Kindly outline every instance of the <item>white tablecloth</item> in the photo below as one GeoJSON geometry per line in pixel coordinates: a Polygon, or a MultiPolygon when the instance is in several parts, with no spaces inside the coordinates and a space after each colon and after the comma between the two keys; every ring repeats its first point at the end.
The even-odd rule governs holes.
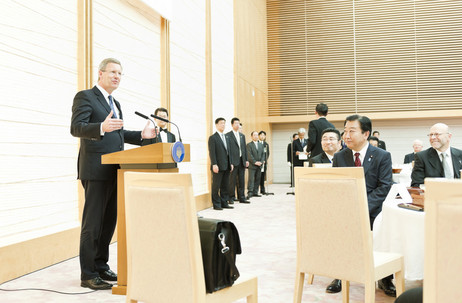
{"type": "Polygon", "coordinates": [[[399,199],[389,199],[384,202],[382,211],[377,217],[374,222],[373,229],[373,245],[375,251],[400,253],[404,256],[405,278],[409,280],[423,280],[424,256],[424,229],[425,213],[401,208],[396,205],[403,201],[399,199]]]}

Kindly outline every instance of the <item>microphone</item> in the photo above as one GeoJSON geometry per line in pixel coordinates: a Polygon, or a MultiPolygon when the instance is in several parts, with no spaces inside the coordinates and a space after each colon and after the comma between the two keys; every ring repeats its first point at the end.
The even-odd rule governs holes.
{"type": "Polygon", "coordinates": [[[145,119],[153,121],[149,118],[149,117],[137,111],[135,111],[135,114],[145,119]]]}
{"type": "Polygon", "coordinates": [[[137,111],[134,112],[134,113],[139,116],[147,120],[149,120],[153,123],[156,134],[156,143],[158,139],[157,136],[158,133],[156,123],[151,119],[147,116],[137,111]]]}
{"type": "Polygon", "coordinates": [[[164,122],[173,124],[177,129],[179,137],[179,141],[182,142],[181,135],[179,129],[179,127],[173,122],[169,121],[169,120],[158,116],[153,114],[149,115],[154,118],[164,122]]]}

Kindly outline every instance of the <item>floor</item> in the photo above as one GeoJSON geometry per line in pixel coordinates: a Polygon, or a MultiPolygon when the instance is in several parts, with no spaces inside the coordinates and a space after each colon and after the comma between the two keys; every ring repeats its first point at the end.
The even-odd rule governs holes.
{"type": "MultiPolygon", "coordinates": [[[[227,209],[220,211],[208,209],[198,213],[205,217],[226,219],[234,222],[239,231],[242,249],[242,254],[237,257],[237,266],[242,275],[257,275],[259,280],[259,303],[285,303],[293,301],[295,277],[296,253],[295,206],[295,199],[293,195],[286,195],[292,190],[285,184],[269,185],[269,191],[275,195],[251,198],[251,204],[234,204],[235,209],[227,209]]],[[[125,302],[125,296],[112,295],[110,290],[92,292],[88,289],[80,287],[79,261],[76,257],[0,285],[0,303],[43,302],[96,302],[100,303],[111,302],[125,302]],[[63,294],[40,290],[20,290],[32,288],[53,290],[68,293],[63,294]],[[7,289],[13,291],[3,291],[7,289]]],[[[332,279],[327,277],[316,276],[313,285],[305,284],[302,302],[342,302],[341,294],[325,294],[325,289],[332,279]]],[[[364,288],[361,284],[352,283],[350,287],[350,302],[363,302],[364,288]]],[[[394,298],[386,297],[383,292],[376,289],[376,302],[393,302],[394,298]]],[[[111,246],[110,266],[116,272],[116,243],[111,246]]],[[[406,288],[421,286],[421,281],[406,281],[406,288]]]]}

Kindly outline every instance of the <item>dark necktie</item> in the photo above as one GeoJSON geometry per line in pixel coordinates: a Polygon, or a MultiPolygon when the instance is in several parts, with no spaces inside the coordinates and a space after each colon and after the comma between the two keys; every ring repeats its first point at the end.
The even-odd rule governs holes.
{"type": "Polygon", "coordinates": [[[117,114],[114,108],[113,98],[112,95],[110,95],[108,96],[109,102],[110,107],[113,112],[113,114],[112,118],[118,119],[117,114]]]}
{"type": "Polygon", "coordinates": [[[357,152],[354,154],[355,158],[355,162],[354,162],[356,167],[361,167],[361,162],[360,157],[359,159],[360,154],[361,153],[357,152]]]}

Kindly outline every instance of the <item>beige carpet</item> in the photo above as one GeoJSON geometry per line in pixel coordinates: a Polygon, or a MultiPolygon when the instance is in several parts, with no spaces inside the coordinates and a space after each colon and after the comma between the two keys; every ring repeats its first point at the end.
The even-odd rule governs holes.
{"type": "MultiPolygon", "coordinates": [[[[226,209],[222,211],[217,211],[210,209],[198,213],[205,217],[226,219],[234,222],[239,231],[243,253],[237,257],[237,265],[242,275],[257,275],[259,280],[259,303],[287,303],[293,301],[295,277],[296,250],[295,211],[295,200],[293,195],[285,195],[290,190],[288,185],[269,185],[269,191],[274,192],[274,196],[255,197],[251,199],[251,204],[234,204],[235,209],[226,209]]],[[[69,260],[3,284],[0,288],[7,289],[40,288],[72,293],[79,293],[90,291],[80,287],[80,274],[78,257],[69,260]]],[[[16,303],[25,302],[96,302],[100,303],[109,302],[125,302],[125,296],[112,295],[110,291],[99,291],[86,294],[67,295],[35,290],[26,290],[8,292],[0,291],[0,302],[16,303]]],[[[313,285],[305,284],[302,302],[342,302],[341,294],[326,294],[325,289],[332,279],[327,277],[316,276],[313,285]]],[[[364,290],[362,285],[352,283],[350,290],[350,302],[363,302],[364,290]]],[[[376,289],[376,302],[394,302],[393,298],[385,296],[383,292],[376,289]]],[[[116,271],[116,243],[111,248],[110,264],[112,269],[116,271]]],[[[406,281],[406,288],[420,286],[422,282],[416,281],[406,281]]]]}

